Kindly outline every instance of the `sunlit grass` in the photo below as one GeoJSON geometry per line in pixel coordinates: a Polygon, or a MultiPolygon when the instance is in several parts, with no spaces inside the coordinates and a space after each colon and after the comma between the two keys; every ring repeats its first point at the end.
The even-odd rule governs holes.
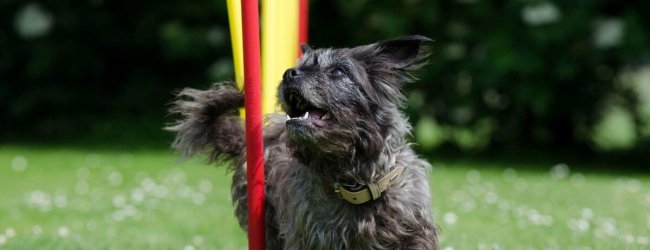
{"type": "Polygon", "coordinates": [[[648,176],[621,176],[572,172],[570,166],[561,163],[553,166],[536,166],[511,164],[501,165],[473,162],[438,166],[433,172],[432,187],[435,198],[435,213],[443,232],[443,246],[449,249],[648,249],[650,245],[650,183],[648,176]]]}
{"type": "MultiPolygon", "coordinates": [[[[0,248],[19,249],[246,249],[246,238],[236,221],[230,199],[230,178],[224,168],[207,167],[198,162],[177,163],[175,155],[167,151],[116,151],[15,147],[0,147],[0,248]]],[[[648,249],[650,245],[650,178],[646,176],[623,176],[612,174],[577,172],[573,166],[564,164],[542,165],[491,164],[486,162],[460,162],[448,163],[435,162],[431,180],[434,201],[434,214],[442,230],[441,249],[648,249]]]]}
{"type": "Polygon", "coordinates": [[[243,249],[247,240],[236,221],[230,199],[230,180],[224,168],[219,169],[192,162],[178,164],[174,155],[169,152],[103,152],[79,150],[8,148],[0,148],[0,238],[0,247],[27,249],[190,249],[243,249]]]}

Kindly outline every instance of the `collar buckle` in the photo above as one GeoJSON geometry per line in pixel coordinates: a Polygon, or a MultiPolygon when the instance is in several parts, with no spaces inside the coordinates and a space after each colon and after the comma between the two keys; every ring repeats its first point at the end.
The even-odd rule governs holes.
{"type": "Polygon", "coordinates": [[[340,184],[338,183],[334,183],[334,191],[338,198],[340,199],[344,199],[341,193],[340,186],[340,184]]]}

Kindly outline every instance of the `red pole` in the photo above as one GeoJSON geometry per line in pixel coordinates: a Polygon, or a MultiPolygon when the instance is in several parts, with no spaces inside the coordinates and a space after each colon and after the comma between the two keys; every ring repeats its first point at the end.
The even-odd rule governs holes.
{"type": "MultiPolygon", "coordinates": [[[[308,42],[308,28],[309,6],[309,0],[300,0],[299,5],[299,24],[298,45],[307,44],[308,42]]],[[[298,47],[298,57],[302,56],[302,51],[298,47]]]]}
{"type": "Polygon", "coordinates": [[[263,139],[262,130],[261,93],[261,78],[260,45],[259,23],[258,0],[242,0],[242,12],[244,59],[244,86],[246,118],[245,120],[246,132],[247,179],[248,197],[248,238],[250,250],[261,250],[265,249],[265,234],[264,173],[263,139]]]}

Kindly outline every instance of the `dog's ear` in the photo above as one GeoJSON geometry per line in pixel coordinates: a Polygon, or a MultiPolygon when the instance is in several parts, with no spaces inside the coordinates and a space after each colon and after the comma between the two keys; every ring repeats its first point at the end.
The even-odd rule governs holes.
{"type": "Polygon", "coordinates": [[[380,42],[374,45],[378,51],[378,55],[384,58],[391,68],[394,68],[406,70],[413,70],[418,69],[424,65],[431,53],[431,47],[433,40],[423,36],[417,35],[407,36],[380,42]]]}
{"type": "Polygon", "coordinates": [[[305,54],[312,51],[312,48],[307,44],[302,44],[301,43],[300,48],[302,52],[302,54],[305,54]]]}

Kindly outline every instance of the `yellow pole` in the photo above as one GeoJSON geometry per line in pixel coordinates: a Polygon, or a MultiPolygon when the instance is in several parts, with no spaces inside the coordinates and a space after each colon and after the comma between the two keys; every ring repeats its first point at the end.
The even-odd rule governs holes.
{"type": "Polygon", "coordinates": [[[261,41],[262,83],[262,110],[263,114],[267,114],[279,111],[277,107],[277,87],[281,80],[285,70],[295,66],[298,49],[298,26],[299,0],[262,0],[261,11],[261,28],[262,32],[261,41]]]}
{"type": "MultiPolygon", "coordinates": [[[[243,90],[244,79],[243,51],[242,19],[241,12],[241,0],[227,0],[227,6],[231,39],[233,59],[235,73],[235,77],[236,83],[240,90],[243,90]]],[[[245,116],[244,109],[242,108],[240,111],[240,115],[243,119],[245,116]]]]}

